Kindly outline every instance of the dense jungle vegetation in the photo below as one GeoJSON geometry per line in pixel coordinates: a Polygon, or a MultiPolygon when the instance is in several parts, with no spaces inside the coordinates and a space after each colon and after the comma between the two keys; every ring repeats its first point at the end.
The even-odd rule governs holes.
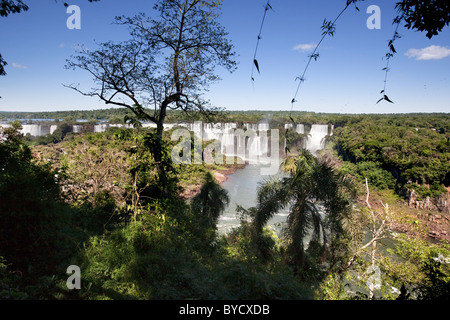
{"type": "Polygon", "coordinates": [[[409,189],[416,189],[422,198],[429,197],[438,197],[447,193],[446,187],[450,186],[450,146],[449,117],[444,115],[434,119],[427,117],[419,118],[411,117],[395,118],[386,117],[378,119],[369,116],[356,123],[349,123],[336,129],[333,139],[337,151],[347,162],[347,169],[354,173],[358,172],[368,178],[370,183],[380,189],[389,189],[396,190],[399,195],[406,195],[409,189]]]}
{"type": "MultiPolygon", "coordinates": [[[[446,299],[450,296],[449,242],[428,242],[428,225],[394,203],[414,187],[421,197],[443,198],[447,194],[449,171],[449,115],[328,115],[300,113],[292,116],[297,123],[334,123],[335,131],[323,153],[316,158],[301,150],[282,164],[288,178],[267,181],[258,191],[258,205],[254,208],[237,208],[241,226],[225,236],[217,233],[217,220],[230,198],[213,177],[214,172],[229,169],[224,165],[174,165],[169,156],[175,142],[170,141],[170,131],[164,134],[164,176],[158,176],[152,152],[155,136],[153,129],[113,129],[104,133],[62,134],[59,142],[33,146],[32,139],[23,137],[18,131],[20,122],[4,130],[0,146],[0,298],[5,299],[446,299]],[[288,228],[278,237],[265,222],[282,207],[289,207],[288,228]],[[72,264],[81,268],[82,284],[81,290],[68,290],[66,269],[72,264]],[[374,266],[379,267],[381,282],[371,289],[366,283],[375,275],[367,270],[374,266]],[[318,213],[317,204],[328,214],[324,217],[318,213]],[[367,197],[368,202],[362,205],[356,198],[367,197]],[[394,243],[388,250],[385,246],[387,238],[394,243]],[[407,231],[397,233],[399,224],[407,231]],[[375,197],[382,202],[382,206],[375,204],[375,197]]],[[[266,112],[228,112],[228,121],[258,122],[269,118],[266,112]]],[[[290,123],[287,114],[272,112],[271,125],[290,123]]],[[[426,214],[448,218],[448,213],[435,210],[426,214]]],[[[106,110],[98,117],[109,118],[106,110]]]]}

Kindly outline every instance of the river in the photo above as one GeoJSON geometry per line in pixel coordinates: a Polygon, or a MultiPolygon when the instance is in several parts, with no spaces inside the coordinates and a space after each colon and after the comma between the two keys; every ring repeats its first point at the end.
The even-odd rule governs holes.
{"type": "MultiPolygon", "coordinates": [[[[228,192],[230,199],[230,204],[219,219],[218,228],[220,234],[226,233],[238,226],[240,222],[236,216],[236,208],[238,204],[246,209],[257,206],[257,190],[259,185],[265,181],[269,180],[276,177],[280,177],[284,175],[284,173],[280,171],[274,176],[262,176],[261,171],[262,165],[254,164],[248,164],[245,168],[238,170],[233,174],[221,185],[228,192]]],[[[288,213],[287,208],[276,215],[269,221],[268,225],[272,227],[278,234],[286,220],[286,218],[288,213]]]]}
{"type": "MultiPolygon", "coordinates": [[[[228,191],[230,199],[230,203],[220,218],[218,224],[218,232],[223,235],[229,232],[234,228],[238,227],[240,223],[236,215],[236,206],[239,205],[247,209],[256,206],[257,202],[257,189],[260,184],[270,179],[284,176],[284,172],[279,172],[273,176],[261,176],[261,165],[249,164],[245,168],[238,170],[227,179],[221,186],[228,191]]],[[[280,237],[282,228],[286,221],[288,213],[288,208],[286,208],[274,216],[267,224],[275,231],[276,235],[280,237]]],[[[363,285],[359,284],[356,273],[353,278],[345,279],[346,287],[346,292],[351,296],[358,292],[368,294],[368,289],[363,285]]],[[[388,249],[393,249],[395,246],[395,240],[391,239],[385,239],[378,242],[377,247],[378,252],[384,255],[388,254],[388,249]]],[[[370,232],[366,229],[365,238],[361,244],[361,246],[371,240],[370,232]]],[[[306,245],[309,243],[310,235],[307,235],[304,240],[306,245]]],[[[396,260],[402,259],[395,255],[389,255],[396,260]]],[[[399,292],[398,290],[392,287],[390,291],[399,292]]],[[[379,294],[378,290],[375,294],[379,294]]]]}
{"type": "MultiPolygon", "coordinates": [[[[230,199],[230,203],[220,218],[218,225],[218,230],[220,234],[225,234],[240,224],[239,220],[236,216],[236,207],[239,205],[246,209],[257,206],[257,194],[258,186],[265,181],[275,178],[287,175],[280,170],[274,176],[265,176],[261,175],[262,169],[265,166],[256,160],[255,164],[249,164],[243,169],[238,170],[227,178],[229,179],[221,185],[228,192],[230,199]]],[[[333,126],[325,125],[312,125],[305,143],[305,148],[314,154],[324,147],[324,139],[327,135],[332,134],[333,126]]],[[[279,236],[288,215],[288,207],[273,216],[274,217],[267,223],[279,236]]],[[[303,134],[305,130],[303,125],[297,125],[296,132],[303,134]]],[[[260,154],[268,150],[259,147],[255,154],[260,154]]],[[[222,146],[224,143],[224,139],[222,139],[222,146]]],[[[260,145],[267,144],[267,141],[260,145]]],[[[292,126],[290,124],[285,126],[292,126]]]]}

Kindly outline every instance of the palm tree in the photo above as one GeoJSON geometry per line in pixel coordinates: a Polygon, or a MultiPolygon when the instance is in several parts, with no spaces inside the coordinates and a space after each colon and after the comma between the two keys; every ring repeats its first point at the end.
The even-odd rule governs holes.
{"type": "Polygon", "coordinates": [[[217,223],[221,213],[225,210],[228,205],[230,200],[227,191],[220,186],[215,180],[212,175],[208,172],[205,178],[205,182],[200,191],[191,201],[191,208],[193,213],[197,215],[197,222],[203,227],[209,229],[217,230],[217,223]]]}
{"type": "Polygon", "coordinates": [[[289,207],[289,212],[284,233],[287,244],[286,251],[286,262],[294,267],[297,273],[307,270],[312,264],[308,265],[308,260],[318,265],[324,265],[325,262],[332,263],[332,259],[327,257],[327,253],[336,249],[337,236],[345,236],[345,231],[343,225],[343,221],[350,211],[350,197],[352,188],[349,180],[328,164],[316,158],[306,150],[302,150],[297,158],[287,158],[283,163],[282,168],[289,176],[272,180],[261,185],[258,190],[257,212],[253,224],[256,235],[261,234],[263,228],[270,218],[284,208],[289,207]],[[309,242],[305,243],[308,236],[310,236],[309,242]],[[306,253],[305,247],[309,248],[306,253]]]}

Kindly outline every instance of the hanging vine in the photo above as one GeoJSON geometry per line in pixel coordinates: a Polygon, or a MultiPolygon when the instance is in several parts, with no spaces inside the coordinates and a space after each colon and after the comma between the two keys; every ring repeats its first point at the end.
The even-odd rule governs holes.
{"type": "Polygon", "coordinates": [[[397,52],[394,46],[395,41],[401,37],[398,32],[398,31],[400,24],[404,17],[404,15],[393,20],[396,25],[396,26],[392,40],[391,38],[388,43],[389,51],[385,56],[386,58],[386,66],[381,70],[385,71],[385,75],[384,84],[383,90],[379,93],[383,95],[377,102],[377,104],[382,101],[384,100],[389,102],[390,103],[395,103],[386,95],[386,91],[388,74],[390,70],[390,61],[393,56],[397,52]]]}
{"type": "MultiPolygon", "coordinates": [[[[316,61],[319,57],[318,49],[324,40],[328,36],[334,36],[336,28],[336,24],[339,19],[343,14],[349,7],[350,5],[355,3],[361,0],[347,0],[346,5],[333,21],[325,19],[324,20],[321,28],[322,32],[322,37],[316,46],[313,52],[307,57],[309,58],[305,68],[301,76],[296,77],[295,81],[299,81],[295,94],[291,101],[291,108],[289,116],[294,125],[295,124],[292,118],[292,113],[294,105],[297,101],[297,97],[299,93],[302,83],[306,80],[305,76],[310,65],[313,60],[316,61]]],[[[359,7],[355,6],[356,10],[359,11],[359,7]]]]}
{"type": "Polygon", "coordinates": [[[258,60],[256,59],[260,41],[261,39],[263,27],[265,22],[267,13],[269,10],[273,10],[272,6],[270,4],[270,0],[268,0],[265,6],[264,13],[259,32],[257,39],[257,42],[254,54],[253,60],[253,64],[251,78],[252,82],[254,82],[255,81],[254,76],[255,67],[257,69],[258,73],[260,73],[259,64],[258,65],[258,60]]]}
{"type": "MultiPolygon", "coordinates": [[[[393,21],[396,26],[393,37],[388,42],[389,52],[385,55],[386,61],[386,66],[382,69],[385,73],[384,85],[383,90],[379,93],[383,96],[376,102],[386,101],[390,103],[394,103],[386,94],[388,75],[390,68],[391,60],[397,52],[394,46],[395,41],[401,37],[398,32],[402,20],[406,22],[405,27],[409,29],[415,29],[419,31],[427,31],[427,37],[431,39],[433,35],[437,35],[445,26],[450,24],[450,16],[448,13],[448,6],[445,0],[439,3],[438,9],[435,13],[434,3],[418,0],[402,0],[394,5],[400,14],[393,21]]],[[[291,101],[291,108],[289,117],[294,126],[295,122],[292,117],[292,113],[300,91],[302,83],[306,80],[305,76],[313,60],[316,61],[320,56],[318,52],[319,47],[327,36],[334,36],[336,29],[336,24],[339,19],[350,6],[354,3],[356,11],[360,11],[356,3],[365,0],[347,0],[345,6],[333,21],[324,20],[321,28],[322,32],[322,37],[310,55],[308,55],[308,60],[303,73],[294,79],[299,82],[294,95],[291,101]]],[[[255,67],[259,74],[260,72],[259,64],[257,58],[257,54],[263,28],[267,13],[272,7],[268,0],[264,12],[263,18],[261,24],[253,59],[251,80],[254,82],[255,67]]]]}

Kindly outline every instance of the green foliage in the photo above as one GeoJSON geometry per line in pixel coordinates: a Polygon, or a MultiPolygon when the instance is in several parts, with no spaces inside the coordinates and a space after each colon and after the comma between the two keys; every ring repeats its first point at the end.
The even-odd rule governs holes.
{"type": "Polygon", "coordinates": [[[26,299],[27,297],[26,293],[22,292],[17,289],[17,285],[19,282],[20,278],[17,274],[10,271],[7,261],[0,255],[0,300],[17,300],[26,299]]]}
{"type": "Polygon", "coordinates": [[[402,300],[406,298],[428,300],[448,299],[450,287],[450,248],[448,243],[433,244],[404,234],[400,234],[396,239],[394,248],[387,250],[391,257],[386,256],[381,260],[381,264],[386,275],[386,281],[398,287],[403,287],[400,297],[402,300]]]}
{"type": "Polygon", "coordinates": [[[257,215],[257,207],[247,209],[237,206],[236,213],[240,221],[240,226],[229,233],[226,237],[227,245],[227,249],[230,256],[251,263],[266,263],[275,261],[277,255],[279,260],[281,256],[281,250],[279,240],[271,228],[264,228],[262,232],[255,232],[252,222],[257,215]]]}
{"type": "Polygon", "coordinates": [[[423,262],[421,270],[425,275],[425,281],[421,284],[419,288],[420,294],[419,299],[426,300],[450,300],[450,270],[449,265],[450,263],[450,259],[441,255],[437,257],[428,257],[428,259],[423,262]]]}
{"type": "Polygon", "coordinates": [[[227,193],[214,179],[210,173],[207,173],[205,182],[199,193],[191,200],[191,210],[197,215],[200,222],[206,228],[216,228],[217,223],[221,213],[225,210],[228,205],[230,200],[227,193]]]}
{"type": "Polygon", "coordinates": [[[4,269],[3,262],[1,273],[6,275],[6,284],[14,299],[25,297],[44,299],[58,297],[60,279],[65,277],[65,270],[83,242],[90,236],[112,230],[126,221],[117,209],[114,198],[106,189],[95,194],[91,202],[84,202],[71,206],[64,202],[60,188],[65,175],[54,170],[50,164],[37,163],[32,157],[30,148],[24,143],[22,135],[17,131],[20,127],[20,123],[14,123],[12,127],[3,130],[6,140],[0,142],[0,208],[0,253],[8,260],[8,270],[4,269]]]}
{"type": "Polygon", "coordinates": [[[402,14],[395,19],[400,22],[403,20],[406,22],[405,26],[406,28],[416,30],[422,32],[426,32],[426,36],[430,39],[434,36],[439,34],[445,26],[448,26],[450,22],[450,8],[448,3],[444,0],[439,0],[431,2],[415,0],[403,0],[396,3],[396,8],[402,14]]]}
{"type": "Polygon", "coordinates": [[[363,179],[367,178],[370,185],[375,187],[379,189],[394,189],[396,185],[396,181],[392,175],[387,171],[381,168],[380,168],[379,164],[369,161],[367,162],[361,162],[357,163],[357,171],[363,179]]]}
{"type": "MultiPolygon", "coordinates": [[[[60,146],[65,152],[57,152],[51,157],[57,159],[55,166],[59,168],[60,173],[63,177],[64,193],[65,197],[74,203],[89,203],[94,205],[96,195],[103,190],[108,191],[114,198],[118,206],[124,205],[126,195],[124,191],[126,185],[131,184],[131,178],[127,172],[129,167],[130,161],[125,150],[133,144],[132,139],[123,140],[117,139],[113,130],[105,133],[97,134],[90,133],[83,136],[77,136],[72,139],[65,140],[60,146]]],[[[55,153],[53,148],[49,147],[50,152],[55,153]]]]}
{"type": "Polygon", "coordinates": [[[7,271],[6,278],[10,291],[22,293],[18,295],[11,293],[13,299],[27,296],[33,298],[48,298],[54,297],[56,280],[69,264],[69,260],[76,250],[76,243],[82,239],[83,235],[77,232],[72,223],[73,211],[60,197],[60,185],[57,177],[49,165],[37,164],[33,162],[31,151],[22,140],[22,135],[17,132],[21,125],[15,123],[12,128],[4,129],[7,139],[0,143],[0,218],[0,253],[8,262],[8,271],[2,270],[2,274],[7,271]]]}
{"type": "Polygon", "coordinates": [[[357,165],[351,168],[356,177],[363,179],[367,178],[372,185],[382,189],[386,188],[399,191],[416,187],[420,197],[432,196],[437,197],[446,192],[444,186],[449,186],[450,155],[448,116],[419,118],[412,116],[406,117],[402,120],[393,116],[376,119],[367,119],[354,123],[348,123],[343,127],[336,129],[333,137],[336,148],[344,160],[349,161],[357,165]],[[431,186],[430,188],[418,187],[426,184],[431,186]]]}
{"type": "MultiPolygon", "coordinates": [[[[280,210],[289,206],[289,213],[285,230],[286,252],[285,257],[288,264],[293,266],[304,278],[313,277],[320,277],[320,270],[326,263],[330,264],[334,257],[343,253],[346,249],[346,245],[338,239],[346,236],[346,231],[342,223],[350,211],[350,197],[352,193],[352,186],[343,175],[325,163],[312,156],[308,151],[304,151],[298,158],[288,158],[284,164],[284,170],[289,173],[289,177],[267,182],[258,189],[258,205],[254,221],[255,234],[261,234],[262,228],[272,216],[280,210]]],[[[334,265],[329,271],[338,266],[334,265]]]]}
{"type": "MultiPolygon", "coordinates": [[[[67,136],[62,143],[30,149],[18,133],[19,123],[4,131],[7,140],[0,142],[0,179],[0,214],[5,218],[0,226],[0,254],[8,260],[0,262],[0,294],[5,298],[98,299],[300,299],[304,298],[345,299],[352,297],[345,283],[355,280],[351,272],[360,272],[363,287],[366,277],[367,261],[357,260],[349,272],[342,272],[341,268],[352,254],[351,250],[362,241],[359,217],[345,210],[349,202],[346,177],[368,178],[370,184],[382,188],[396,188],[405,174],[394,166],[407,162],[400,155],[417,143],[417,154],[422,161],[433,158],[434,169],[419,174],[431,176],[444,161],[449,148],[446,139],[433,140],[447,135],[447,121],[431,116],[421,118],[388,116],[376,116],[371,120],[363,116],[343,116],[300,113],[305,123],[339,123],[332,142],[347,159],[359,161],[344,161],[338,172],[321,160],[303,154],[284,163],[284,168],[291,175],[284,179],[271,181],[261,187],[260,203],[264,204],[265,214],[259,208],[237,209],[242,225],[223,237],[217,234],[217,218],[229,199],[208,171],[221,169],[217,166],[173,165],[168,155],[173,143],[168,140],[169,132],[165,133],[162,150],[166,150],[161,164],[165,166],[168,184],[161,188],[152,149],[158,141],[152,129],[115,129],[102,133],[67,136]],[[265,228],[265,220],[287,203],[291,206],[291,225],[279,239],[270,228],[265,228]],[[82,268],[82,290],[70,291],[65,287],[65,269],[73,263],[82,268]],[[188,189],[193,186],[203,186],[197,196],[186,202],[178,197],[184,187],[188,189]],[[378,130],[366,128],[373,120],[394,128],[378,130]],[[318,205],[329,214],[321,216],[312,210],[300,210],[318,205]],[[32,154],[55,161],[52,165],[34,160],[32,154]],[[433,127],[437,130],[415,129],[420,118],[423,126],[433,127]],[[361,129],[357,137],[345,127],[361,129]],[[300,246],[298,239],[305,239],[306,245],[300,246]],[[23,233],[25,224],[28,233],[23,233]]],[[[402,288],[403,297],[427,299],[446,296],[448,286],[447,251],[423,245],[408,239],[395,247],[395,254],[404,260],[399,261],[391,257],[379,258],[383,287],[375,293],[377,298],[392,299],[398,296],[391,288],[402,288]]],[[[414,181],[408,185],[415,188],[422,196],[437,195],[444,191],[439,181],[425,186],[414,181]]],[[[268,114],[261,112],[236,113],[225,115],[231,121],[260,121],[268,114]]],[[[284,127],[287,114],[273,113],[272,122],[284,127]]],[[[413,165],[407,174],[420,173],[413,165]]],[[[301,135],[291,134],[300,143],[301,135]]],[[[386,190],[383,199],[391,191],[386,190]]]]}
{"type": "Polygon", "coordinates": [[[285,139],[286,143],[286,148],[285,152],[290,153],[294,152],[296,150],[302,149],[305,143],[306,135],[297,133],[296,131],[292,129],[287,129],[289,130],[283,130],[280,137],[281,140],[285,139]]]}
{"type": "Polygon", "coordinates": [[[198,236],[202,242],[208,245],[214,242],[216,237],[217,225],[220,216],[228,205],[230,200],[227,191],[222,188],[215,180],[211,174],[207,172],[205,182],[197,195],[192,198],[190,204],[192,217],[193,221],[196,221],[195,228],[192,232],[198,236]]]}
{"type": "Polygon", "coordinates": [[[94,197],[93,202],[85,201],[82,202],[73,207],[73,215],[72,213],[73,226],[87,235],[99,235],[109,231],[111,231],[121,227],[131,219],[125,210],[120,210],[119,206],[117,206],[116,201],[110,191],[104,189],[95,194],[94,197]]]}
{"type": "Polygon", "coordinates": [[[48,267],[40,264],[40,259],[49,260],[56,249],[55,239],[59,236],[58,227],[64,218],[64,212],[59,213],[58,199],[59,193],[59,187],[55,178],[54,174],[48,166],[38,166],[32,163],[31,151],[23,142],[19,133],[17,133],[18,125],[14,124],[12,128],[8,128],[4,132],[8,137],[6,141],[0,143],[0,213],[2,222],[0,226],[0,251],[14,266],[24,272],[29,271],[31,267],[40,268],[48,267]]]}
{"type": "Polygon", "coordinates": [[[195,245],[197,236],[189,232],[196,220],[177,220],[164,212],[173,210],[184,212],[184,216],[188,217],[186,205],[172,205],[170,209],[164,205],[156,209],[149,208],[139,221],[105,235],[91,238],[89,243],[77,262],[81,265],[83,281],[89,289],[79,291],[80,297],[84,299],[226,299],[307,298],[308,291],[285,267],[268,270],[261,264],[249,263],[236,256],[230,257],[226,252],[219,248],[214,252],[195,245]]]}

